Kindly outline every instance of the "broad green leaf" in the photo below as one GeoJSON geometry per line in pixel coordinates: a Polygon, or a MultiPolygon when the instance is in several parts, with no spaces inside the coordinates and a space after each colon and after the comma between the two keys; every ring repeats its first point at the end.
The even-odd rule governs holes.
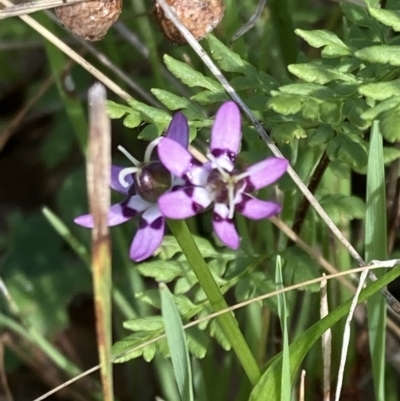
{"type": "Polygon", "coordinates": [[[383,101],[363,113],[362,112],[361,118],[365,119],[366,120],[371,121],[377,118],[382,113],[393,109],[400,105],[400,96],[398,97],[394,97],[383,101]]]}
{"type": "Polygon", "coordinates": [[[322,85],[311,83],[294,83],[290,84],[284,85],[279,88],[279,91],[285,93],[289,94],[307,96],[311,96],[320,99],[331,99],[335,97],[335,93],[332,89],[322,85]]]}
{"type": "Polygon", "coordinates": [[[135,128],[139,126],[142,122],[142,121],[141,117],[139,113],[130,113],[124,118],[123,123],[127,128],[135,128]]]}
{"type": "Polygon", "coordinates": [[[271,133],[271,137],[275,139],[277,143],[282,144],[286,144],[290,143],[295,139],[299,139],[306,138],[307,136],[306,132],[303,127],[298,124],[289,122],[283,124],[277,125],[272,129],[271,133]]]}
{"type": "Polygon", "coordinates": [[[400,140],[400,106],[398,106],[391,110],[383,112],[380,116],[380,124],[379,126],[381,133],[386,140],[392,143],[396,142],[400,140]]]}
{"type": "Polygon", "coordinates": [[[339,102],[325,102],[319,105],[319,118],[321,122],[335,126],[339,125],[343,120],[344,116],[343,115],[343,103],[339,102]]]}
{"type": "Polygon", "coordinates": [[[108,114],[111,119],[118,119],[122,117],[126,114],[139,114],[132,109],[132,108],[125,105],[114,102],[115,101],[108,100],[107,103],[107,108],[108,114]]]}
{"type": "Polygon", "coordinates": [[[364,167],[367,163],[367,154],[365,149],[360,143],[355,141],[347,135],[338,135],[330,141],[327,147],[327,154],[331,160],[338,160],[343,162],[355,168],[360,168],[364,167]]]}
{"type": "Polygon", "coordinates": [[[340,2],[340,6],[346,18],[355,24],[362,27],[373,28],[377,26],[376,22],[369,15],[366,8],[362,6],[348,2],[340,2]]]}
{"type": "Polygon", "coordinates": [[[171,111],[182,110],[187,110],[187,112],[191,114],[192,118],[202,118],[203,116],[200,108],[185,98],[174,94],[168,91],[160,89],[152,89],[151,91],[155,97],[171,111]]]}
{"type": "MultiPolygon", "coordinates": [[[[290,370],[292,381],[296,376],[297,372],[305,356],[318,339],[319,340],[323,333],[341,319],[346,316],[349,311],[352,299],[350,299],[335,309],[327,316],[316,323],[305,332],[296,340],[290,346],[290,370]]],[[[268,394],[268,401],[280,401],[281,387],[280,379],[282,371],[282,352],[273,360],[256,385],[250,394],[249,401],[265,401],[266,394],[268,394]]],[[[400,276],[400,267],[396,267],[361,292],[358,302],[358,305],[364,301],[396,278],[400,276]]],[[[288,387],[292,383],[287,383],[288,387]]]]}
{"type": "Polygon", "coordinates": [[[228,72],[235,72],[242,73],[247,75],[251,73],[255,76],[255,71],[254,67],[244,60],[236,53],[231,50],[213,35],[208,35],[206,39],[209,45],[211,54],[214,59],[215,59],[222,70],[228,72]]]}
{"type": "Polygon", "coordinates": [[[295,32],[298,36],[302,37],[310,46],[317,48],[324,47],[321,54],[324,57],[339,57],[348,55],[352,54],[350,50],[344,42],[335,34],[327,30],[313,30],[309,31],[298,29],[296,29],[295,32]]]}
{"type": "Polygon", "coordinates": [[[147,105],[134,99],[131,99],[127,101],[130,106],[135,110],[141,113],[141,114],[146,121],[157,124],[160,124],[165,127],[168,125],[172,117],[166,112],[157,108],[147,105]]]}
{"type": "Polygon", "coordinates": [[[368,110],[368,106],[364,99],[350,98],[344,102],[343,112],[347,117],[350,123],[360,129],[365,129],[369,127],[370,123],[369,121],[366,121],[361,117],[364,112],[368,110]]]}
{"type": "Polygon", "coordinates": [[[304,118],[308,120],[315,121],[320,121],[320,102],[319,102],[314,99],[310,97],[303,102],[301,110],[301,113],[304,118]]]}
{"type": "MultiPolygon", "coordinates": [[[[318,266],[314,260],[304,251],[296,246],[290,246],[284,250],[281,254],[282,257],[285,261],[283,272],[285,279],[284,281],[286,285],[298,284],[316,278],[320,275],[318,266]]],[[[319,284],[312,284],[301,289],[310,292],[315,292],[319,291],[319,284]]]]}
{"type": "Polygon", "coordinates": [[[154,124],[148,124],[143,128],[138,136],[138,139],[145,140],[149,142],[150,142],[160,136],[160,135],[163,130],[164,129],[158,129],[158,127],[154,124]]]}
{"type": "Polygon", "coordinates": [[[383,82],[372,83],[360,86],[358,90],[361,95],[368,97],[374,100],[384,100],[389,98],[393,96],[400,96],[400,79],[396,79],[391,81],[383,82]]]}
{"type": "Polygon", "coordinates": [[[283,94],[279,94],[271,98],[268,102],[268,107],[273,110],[277,113],[285,115],[295,114],[301,110],[302,103],[298,96],[295,96],[283,94]]]}
{"type": "Polygon", "coordinates": [[[137,332],[138,331],[162,331],[164,327],[163,321],[161,316],[148,316],[146,317],[133,319],[123,322],[123,326],[125,329],[137,332]]]}
{"type": "Polygon", "coordinates": [[[163,329],[159,331],[150,331],[146,332],[140,331],[130,335],[115,343],[112,348],[112,352],[114,360],[114,363],[124,363],[130,360],[143,356],[146,361],[149,362],[153,359],[157,347],[163,347],[165,350],[166,344],[165,339],[160,340],[156,343],[152,343],[144,346],[142,344],[155,339],[163,334],[163,329]]]}
{"type": "Polygon", "coordinates": [[[181,398],[183,400],[193,401],[192,371],[186,341],[186,336],[182,326],[183,324],[179,313],[174,301],[174,299],[168,288],[165,284],[161,284],[160,287],[162,317],[163,319],[166,336],[176,381],[181,398]]]}
{"type": "Polygon", "coordinates": [[[178,262],[174,260],[165,261],[159,260],[149,262],[145,262],[138,264],[137,268],[141,275],[148,277],[154,278],[158,282],[163,282],[168,283],[180,276],[185,276],[185,272],[188,270],[188,266],[187,262],[178,262]]]}
{"type": "Polygon", "coordinates": [[[384,25],[391,27],[395,32],[399,32],[400,30],[400,11],[398,10],[388,10],[379,8],[369,7],[368,10],[370,15],[378,21],[384,25]]]}
{"type": "Polygon", "coordinates": [[[319,146],[325,144],[331,139],[334,137],[334,131],[331,125],[325,124],[324,124],[320,126],[310,135],[308,142],[309,146],[319,146]]]}
{"type": "Polygon", "coordinates": [[[312,82],[323,85],[332,81],[341,81],[353,83],[358,82],[355,76],[349,73],[342,73],[339,69],[329,66],[323,64],[311,63],[306,64],[292,64],[288,66],[289,71],[298,78],[302,79],[307,82],[312,82]]]}
{"type": "Polygon", "coordinates": [[[206,90],[202,91],[195,95],[190,97],[190,100],[197,103],[204,105],[206,105],[224,102],[228,100],[228,97],[226,93],[222,87],[219,91],[212,91],[206,90]]]}
{"type": "Polygon", "coordinates": [[[229,341],[225,335],[219,324],[216,320],[212,320],[209,326],[209,331],[211,336],[216,339],[219,344],[221,345],[224,350],[228,351],[231,349],[231,345],[229,341]]]}
{"type": "Polygon", "coordinates": [[[164,55],[164,61],[167,67],[171,73],[185,84],[190,87],[201,87],[207,89],[212,92],[220,93],[225,91],[219,83],[213,79],[206,77],[202,74],[192,68],[185,63],[174,59],[168,55],[164,55]]]}
{"type": "Polygon", "coordinates": [[[365,215],[365,211],[366,207],[362,199],[354,196],[348,196],[337,194],[327,195],[319,199],[321,205],[331,218],[336,224],[343,223],[344,220],[363,219],[365,215]]]}
{"type": "Polygon", "coordinates": [[[400,66],[400,46],[378,45],[380,46],[372,46],[361,49],[355,52],[355,56],[366,62],[379,64],[396,66],[400,66]]]}
{"type": "Polygon", "coordinates": [[[385,165],[392,163],[395,159],[396,160],[400,158],[400,149],[398,149],[391,147],[384,147],[383,149],[384,161],[385,165]]]}

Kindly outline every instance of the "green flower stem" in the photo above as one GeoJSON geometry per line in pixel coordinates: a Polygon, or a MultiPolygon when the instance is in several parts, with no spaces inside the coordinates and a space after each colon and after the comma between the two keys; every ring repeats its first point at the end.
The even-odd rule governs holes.
{"type": "MultiPolygon", "coordinates": [[[[185,221],[183,220],[168,220],[168,224],[171,230],[194,272],[212,307],[215,312],[219,311],[228,307],[228,306],[219,288],[197,246],[185,221]]],[[[254,357],[232,313],[225,313],[217,317],[217,319],[225,335],[229,341],[241,364],[253,386],[256,384],[260,377],[260,370],[254,357]]]]}

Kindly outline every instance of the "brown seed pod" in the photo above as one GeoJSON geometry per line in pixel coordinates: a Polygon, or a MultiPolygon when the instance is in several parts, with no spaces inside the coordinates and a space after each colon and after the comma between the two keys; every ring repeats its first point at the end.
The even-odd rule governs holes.
{"type": "Polygon", "coordinates": [[[97,41],[103,38],[109,29],[117,20],[122,8],[122,0],[95,0],[86,2],[73,4],[55,8],[55,12],[66,28],[76,35],[90,41],[97,41]]]}
{"type": "MultiPolygon", "coordinates": [[[[223,0],[166,0],[176,15],[197,40],[201,40],[203,38],[216,27],[223,17],[225,8],[223,0]]],[[[162,9],[157,2],[154,6],[154,15],[156,20],[161,27],[167,39],[178,44],[185,44],[186,40],[172,22],[166,18],[162,9]]]]}

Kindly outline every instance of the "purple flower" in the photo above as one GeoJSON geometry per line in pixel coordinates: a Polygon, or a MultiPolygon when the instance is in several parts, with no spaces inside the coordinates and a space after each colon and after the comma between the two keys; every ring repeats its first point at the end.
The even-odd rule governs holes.
{"type": "Polygon", "coordinates": [[[239,108],[234,102],[230,101],[223,104],[217,112],[211,133],[210,153],[208,155],[209,162],[203,164],[198,161],[183,147],[178,143],[167,138],[162,139],[157,148],[160,159],[165,166],[172,174],[182,178],[187,183],[181,188],[163,195],[158,199],[158,204],[164,216],[174,219],[182,219],[190,217],[203,211],[214,202],[213,217],[213,227],[218,237],[224,244],[233,249],[237,249],[240,243],[240,239],[233,222],[233,218],[235,210],[248,218],[256,220],[267,218],[280,212],[282,206],[270,201],[264,201],[254,198],[250,193],[273,183],[284,174],[288,166],[288,160],[281,158],[271,157],[253,165],[242,171],[238,171],[233,167],[241,143],[241,120],[239,108]]]}
{"type": "MultiPolygon", "coordinates": [[[[111,178],[111,187],[126,197],[123,201],[111,206],[108,215],[108,225],[113,226],[123,223],[140,214],[138,228],[130,248],[130,258],[137,262],[141,261],[151,256],[160,245],[164,235],[165,219],[158,206],[157,201],[160,195],[182,185],[183,181],[169,172],[158,159],[151,159],[152,152],[159,143],[160,138],[158,138],[149,144],[146,150],[143,164],[139,162],[126,152],[123,148],[121,149],[132,162],[134,166],[126,168],[112,165],[111,178]]],[[[180,113],[176,113],[167,130],[166,137],[184,149],[188,148],[189,130],[187,119],[180,113]]],[[[93,219],[91,214],[78,216],[74,221],[78,224],[85,227],[93,228],[93,219]]]]}

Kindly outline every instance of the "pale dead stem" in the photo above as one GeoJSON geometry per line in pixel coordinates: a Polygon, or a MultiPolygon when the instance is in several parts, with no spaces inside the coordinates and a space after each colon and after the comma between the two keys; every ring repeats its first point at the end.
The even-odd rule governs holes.
{"type": "Polygon", "coordinates": [[[111,346],[112,342],[111,301],[111,251],[108,221],[108,212],[110,208],[111,191],[109,187],[111,166],[111,121],[107,114],[107,99],[105,87],[98,82],[90,88],[88,93],[89,115],[89,147],[86,172],[87,187],[90,210],[93,217],[92,242],[92,261],[91,266],[93,281],[96,329],[98,349],[101,366],[100,372],[104,401],[114,401],[111,346]]]}
{"type": "MultiPolygon", "coordinates": [[[[331,327],[321,336],[322,346],[323,372],[323,401],[330,401],[330,385],[331,363],[332,334],[331,327]]],[[[320,312],[321,320],[329,314],[329,309],[327,293],[327,281],[323,280],[320,284],[321,299],[320,304],[320,312]]],[[[325,277],[325,274],[322,275],[325,277]]]]}

